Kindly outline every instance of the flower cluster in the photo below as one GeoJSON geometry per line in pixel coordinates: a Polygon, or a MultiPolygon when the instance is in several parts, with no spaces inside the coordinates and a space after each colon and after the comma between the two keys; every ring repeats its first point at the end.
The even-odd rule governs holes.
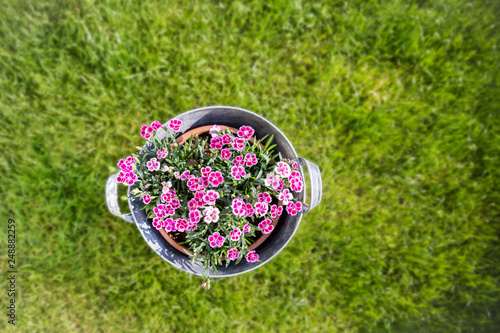
{"type": "Polygon", "coordinates": [[[142,128],[141,129],[141,136],[147,139],[149,139],[154,131],[158,130],[159,128],[163,128],[163,125],[157,121],[153,121],[150,126],[143,124],[142,128]]]}
{"type": "Polygon", "coordinates": [[[286,210],[286,214],[295,215],[302,211],[302,203],[294,197],[303,190],[303,182],[297,162],[280,158],[271,148],[272,137],[267,139],[267,143],[254,137],[255,131],[251,126],[241,126],[238,130],[219,125],[212,126],[210,130],[194,137],[179,139],[178,134],[182,125],[181,120],[173,119],[164,127],[177,133],[160,139],[156,132],[164,126],[157,121],[142,126],[140,135],[150,141],[141,152],[118,162],[120,170],[118,181],[127,185],[135,185],[131,193],[142,201],[154,229],[184,234],[190,258],[204,262],[207,278],[209,269],[221,265],[224,260],[227,266],[233,260],[236,264],[243,259],[251,263],[258,261],[259,255],[256,250],[250,250],[250,245],[263,235],[273,232],[280,216],[286,210]]]}

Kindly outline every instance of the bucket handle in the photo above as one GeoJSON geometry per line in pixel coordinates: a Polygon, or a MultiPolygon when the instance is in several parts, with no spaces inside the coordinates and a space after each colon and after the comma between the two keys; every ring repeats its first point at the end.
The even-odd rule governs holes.
{"type": "Polygon", "coordinates": [[[109,211],[113,214],[119,217],[128,222],[134,223],[134,221],[131,213],[126,214],[122,214],[119,207],[118,203],[117,184],[117,179],[119,172],[110,176],[107,181],[105,189],[106,200],[109,211]]]}
{"type": "MultiPolygon", "coordinates": [[[[321,173],[319,168],[316,164],[309,161],[299,156],[298,161],[301,166],[306,165],[309,171],[310,189],[311,192],[309,205],[304,207],[303,211],[306,213],[319,204],[321,200],[322,196],[322,182],[321,173]]],[[[307,197],[306,189],[304,186],[304,197],[307,197]]]]}

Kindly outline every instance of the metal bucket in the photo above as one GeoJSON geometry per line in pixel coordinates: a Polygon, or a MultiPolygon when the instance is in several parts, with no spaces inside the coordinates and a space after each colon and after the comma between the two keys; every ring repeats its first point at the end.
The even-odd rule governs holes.
{"type": "MultiPolygon", "coordinates": [[[[184,133],[194,128],[213,124],[230,126],[238,128],[243,125],[252,126],[255,130],[255,136],[260,139],[266,135],[274,135],[273,144],[277,144],[275,151],[280,152],[283,157],[298,161],[300,165],[300,172],[304,180],[302,166],[307,166],[309,173],[309,181],[310,201],[306,202],[309,206],[304,208],[300,213],[294,216],[289,215],[284,211],[276,228],[265,241],[257,249],[260,261],[254,263],[250,263],[243,260],[236,266],[232,261],[228,267],[222,266],[217,266],[218,274],[213,270],[208,274],[212,277],[228,277],[245,273],[264,265],[277,255],[288,243],[296,232],[303,215],[320,203],[322,194],[322,183],[320,171],[317,165],[306,160],[298,157],[292,145],[285,135],[274,125],[263,117],[245,109],[225,106],[210,106],[189,111],[175,117],[183,122],[179,133],[184,133]]],[[[135,186],[130,186],[128,192],[131,214],[122,214],[118,206],[117,191],[117,173],[109,177],[105,189],[107,204],[110,212],[128,222],[134,222],[147,243],[161,258],[173,266],[189,273],[201,276],[205,270],[200,262],[192,263],[186,254],[179,251],[169,244],[161,235],[159,231],[152,227],[151,222],[147,220],[145,211],[140,209],[143,205],[142,201],[130,197],[130,192],[135,186]]],[[[161,139],[174,134],[172,130],[159,129],[158,134],[161,139]]],[[[306,190],[307,184],[305,184],[302,192],[298,194],[297,199],[303,202],[306,197],[306,190]]]]}

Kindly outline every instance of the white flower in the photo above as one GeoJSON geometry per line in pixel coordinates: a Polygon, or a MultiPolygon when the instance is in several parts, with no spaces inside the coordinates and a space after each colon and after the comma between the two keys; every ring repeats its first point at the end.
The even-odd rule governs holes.
{"type": "Polygon", "coordinates": [[[271,172],[267,174],[265,181],[265,185],[269,187],[272,184],[274,176],[275,176],[274,173],[271,172]]]}
{"type": "Polygon", "coordinates": [[[204,220],[205,223],[216,223],[219,219],[219,214],[220,212],[218,208],[212,207],[207,207],[207,208],[203,210],[203,215],[205,215],[204,220]]]}
{"type": "Polygon", "coordinates": [[[221,128],[217,125],[213,125],[215,126],[212,126],[209,132],[209,134],[213,137],[218,137],[217,131],[218,132],[222,131],[221,130],[221,128]]]}
{"type": "Polygon", "coordinates": [[[162,182],[163,187],[162,192],[163,193],[165,193],[169,191],[172,186],[172,184],[169,180],[168,182],[162,182]]]}
{"type": "Polygon", "coordinates": [[[274,171],[278,174],[283,178],[287,178],[291,173],[291,169],[289,165],[285,162],[281,161],[282,162],[279,162],[274,171]]]}
{"type": "Polygon", "coordinates": [[[279,193],[278,198],[280,200],[283,202],[283,205],[287,205],[293,197],[292,193],[287,189],[284,189],[283,192],[279,193]]]}
{"type": "Polygon", "coordinates": [[[271,172],[272,173],[268,173],[265,180],[265,184],[267,187],[271,187],[276,190],[280,185],[280,176],[275,174],[271,172]]]}

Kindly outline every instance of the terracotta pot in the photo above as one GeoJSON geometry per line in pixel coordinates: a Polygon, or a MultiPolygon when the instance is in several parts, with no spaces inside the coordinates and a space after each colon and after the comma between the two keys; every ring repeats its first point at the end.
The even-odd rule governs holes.
{"type": "MultiPolygon", "coordinates": [[[[164,230],[166,229],[162,228],[159,230],[164,239],[176,249],[182,253],[187,255],[186,252],[187,251],[192,254],[192,250],[189,250],[187,246],[179,244],[175,239],[177,233],[171,233],[164,230]]],[[[209,132],[213,125],[209,125],[207,126],[202,126],[191,130],[183,134],[176,139],[179,144],[181,145],[187,141],[192,136],[201,135],[205,134],[209,132]]],[[[272,232],[268,234],[262,234],[254,243],[249,246],[249,251],[254,250],[266,240],[270,236],[272,232]]],[[[238,130],[235,128],[226,126],[218,125],[222,130],[229,129],[233,134],[237,134],[238,130]]],[[[272,224],[275,229],[277,224],[280,219],[280,216],[275,217],[273,220],[272,224]]],[[[255,141],[253,136],[248,141],[253,144],[255,141]]],[[[276,204],[279,206],[282,206],[282,202],[278,201],[276,204]]],[[[224,256],[222,260],[226,260],[224,256]]],[[[261,147],[264,146],[260,143],[261,147]]],[[[185,234],[185,232],[181,234],[185,234]]]]}

